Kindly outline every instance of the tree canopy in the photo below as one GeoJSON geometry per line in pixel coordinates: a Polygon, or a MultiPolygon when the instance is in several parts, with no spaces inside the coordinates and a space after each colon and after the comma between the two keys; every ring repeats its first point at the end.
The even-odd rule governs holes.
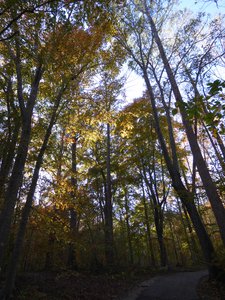
{"type": "Polygon", "coordinates": [[[133,268],[149,268],[153,270],[178,266],[206,265],[212,278],[224,278],[225,212],[224,202],[225,188],[225,138],[224,116],[225,108],[224,53],[224,42],[225,30],[224,15],[220,13],[220,1],[214,1],[218,11],[217,15],[210,15],[203,11],[195,13],[187,9],[181,9],[176,0],[159,1],[135,0],[114,1],[108,0],[95,1],[83,0],[45,0],[17,1],[5,0],[0,2],[0,233],[0,246],[1,298],[8,299],[15,294],[15,283],[20,274],[28,272],[71,270],[75,272],[104,272],[112,274],[133,268]],[[140,76],[146,84],[142,96],[136,99],[125,96],[125,85],[129,80],[123,69],[140,76]]]}

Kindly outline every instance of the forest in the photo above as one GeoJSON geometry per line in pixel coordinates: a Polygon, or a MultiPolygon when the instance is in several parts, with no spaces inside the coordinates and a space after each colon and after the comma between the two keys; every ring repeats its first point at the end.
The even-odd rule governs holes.
{"type": "MultiPolygon", "coordinates": [[[[196,0],[202,9],[192,11],[180,5],[177,0],[1,0],[0,5],[0,299],[15,299],[18,291],[17,281],[27,274],[31,284],[37,274],[57,274],[58,278],[76,276],[121,276],[143,270],[158,271],[180,268],[200,267],[208,269],[210,279],[225,281],[225,80],[225,42],[224,1],[196,0]],[[128,74],[136,74],[146,83],[141,97],[135,98],[126,95],[126,86],[135,85],[129,78],[128,74]],[[208,4],[215,8],[216,13],[208,14],[204,9],[208,4]]],[[[74,298],[64,297],[54,298],[34,297],[38,292],[33,289],[31,294],[20,294],[20,299],[115,299],[110,298],[74,298]]]]}

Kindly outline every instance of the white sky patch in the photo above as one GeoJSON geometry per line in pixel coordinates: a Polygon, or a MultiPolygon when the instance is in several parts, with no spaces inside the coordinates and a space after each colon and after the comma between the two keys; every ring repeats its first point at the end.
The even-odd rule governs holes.
{"type": "MultiPolygon", "coordinates": [[[[134,99],[141,97],[146,89],[144,81],[142,77],[134,72],[135,71],[129,70],[127,65],[125,65],[122,70],[122,74],[125,74],[127,78],[124,89],[125,93],[125,104],[131,103],[134,99]]],[[[177,9],[182,9],[186,8],[189,9],[195,13],[199,12],[200,11],[212,14],[213,15],[217,15],[217,14],[225,12],[225,0],[212,1],[214,0],[204,2],[203,0],[182,0],[177,7],[177,9]]]]}
{"type": "Polygon", "coordinates": [[[194,0],[182,0],[179,5],[181,9],[186,8],[188,8],[195,12],[202,11],[207,13],[214,14],[223,13],[225,8],[225,0],[219,0],[215,1],[211,0],[212,1],[194,0]]]}
{"type": "Polygon", "coordinates": [[[129,70],[127,70],[127,78],[124,89],[125,89],[125,95],[126,101],[127,103],[131,103],[133,99],[138,98],[142,96],[144,90],[146,89],[144,81],[142,77],[138,75],[133,71],[129,70]]]}

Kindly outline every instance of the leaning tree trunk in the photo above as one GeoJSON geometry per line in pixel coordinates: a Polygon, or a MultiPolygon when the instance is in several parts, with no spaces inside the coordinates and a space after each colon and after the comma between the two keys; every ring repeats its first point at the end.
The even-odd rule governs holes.
{"type": "Polygon", "coordinates": [[[145,0],[145,6],[148,18],[152,31],[154,39],[157,45],[163,62],[177,103],[181,114],[182,120],[192,152],[194,158],[204,187],[207,195],[212,207],[219,229],[222,240],[225,246],[225,209],[223,205],[217,190],[216,186],[213,181],[210,174],[205,161],[202,155],[198,142],[191,125],[188,117],[182,97],[167,57],[160,38],[154,22],[152,18],[148,7],[145,0]]]}
{"type": "Polygon", "coordinates": [[[3,198],[4,200],[5,189],[6,183],[13,165],[13,161],[15,156],[15,152],[16,146],[18,140],[20,129],[20,128],[19,124],[16,124],[13,132],[12,135],[10,135],[6,143],[3,155],[0,172],[0,199],[3,198]]]}
{"type": "Polygon", "coordinates": [[[37,96],[39,85],[43,72],[42,66],[38,66],[36,70],[36,74],[33,82],[31,87],[31,91],[27,106],[22,108],[22,130],[19,144],[15,161],[7,190],[6,192],[4,205],[0,217],[0,268],[3,262],[6,246],[10,231],[10,228],[15,207],[19,190],[23,179],[23,173],[25,165],[28,152],[28,148],[30,140],[31,128],[32,114],[34,106],[37,96]]]}
{"type": "MultiPolygon", "coordinates": [[[[222,162],[222,167],[224,170],[225,156],[225,147],[224,143],[216,126],[212,123],[211,125],[210,123],[209,129],[211,133],[212,136],[216,139],[221,152],[222,153],[223,161],[221,161],[221,157],[220,153],[216,153],[216,154],[220,162],[221,164],[222,162]]],[[[201,105],[203,110],[204,115],[207,116],[209,113],[205,104],[201,97],[200,93],[197,87],[197,84],[193,79],[189,71],[185,65],[184,64],[185,71],[190,81],[195,93],[195,97],[199,100],[201,101],[201,105]]],[[[202,121],[203,125],[205,128],[206,130],[206,127],[204,123],[204,121],[202,121]]],[[[206,133],[209,135],[209,132],[206,133]]],[[[216,152],[216,150],[214,151],[216,152]]],[[[207,130],[208,132],[208,129],[207,130]]],[[[212,141],[211,142],[212,144],[212,141]]]]}
{"type": "Polygon", "coordinates": [[[5,190],[6,185],[10,172],[12,169],[15,156],[16,145],[18,141],[20,131],[21,127],[20,118],[19,114],[14,104],[12,85],[12,81],[10,77],[7,84],[7,88],[5,92],[6,96],[7,109],[8,113],[7,112],[8,118],[7,123],[8,127],[7,130],[8,130],[8,134],[6,142],[4,146],[3,154],[1,159],[0,178],[0,200],[5,197],[4,196],[5,190]]]}
{"type": "Polygon", "coordinates": [[[145,69],[143,69],[144,77],[149,95],[152,107],[154,120],[155,122],[155,127],[164,157],[172,182],[172,184],[183,204],[186,208],[190,217],[194,227],[200,243],[202,251],[204,255],[205,261],[208,267],[209,271],[212,276],[216,276],[217,269],[214,265],[215,253],[212,243],[208,235],[199,215],[193,200],[193,194],[186,189],[181,179],[179,171],[173,163],[170,158],[169,154],[160,126],[158,114],[156,106],[153,92],[147,73],[145,69]]]}
{"type": "Polygon", "coordinates": [[[21,255],[22,248],[26,230],[26,228],[33,202],[33,199],[39,176],[39,174],[42,164],[44,155],[47,148],[49,139],[51,135],[52,129],[57,117],[57,113],[60,102],[64,89],[62,89],[57,98],[48,127],[46,131],[44,139],[37,158],[32,178],[31,184],[29,190],[24,208],[23,208],[21,220],[19,226],[13,251],[12,255],[8,269],[5,287],[3,290],[4,299],[9,299],[11,295],[12,289],[13,291],[16,275],[17,267],[19,263],[19,259],[21,255]]]}

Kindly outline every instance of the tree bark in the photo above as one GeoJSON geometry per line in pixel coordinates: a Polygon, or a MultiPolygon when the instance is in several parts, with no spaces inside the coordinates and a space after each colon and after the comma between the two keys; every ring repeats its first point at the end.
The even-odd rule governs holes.
{"type": "Polygon", "coordinates": [[[177,202],[180,216],[181,222],[183,226],[185,236],[188,246],[191,255],[192,263],[193,265],[197,263],[198,263],[197,254],[198,253],[195,241],[193,239],[191,235],[191,238],[189,238],[187,230],[187,227],[184,220],[182,211],[180,203],[178,199],[177,198],[177,202]]]}
{"type": "Polygon", "coordinates": [[[204,257],[210,273],[212,276],[216,276],[215,272],[217,272],[216,268],[213,264],[215,257],[216,257],[214,248],[199,215],[193,200],[193,194],[186,189],[181,179],[179,171],[176,167],[171,160],[161,129],[153,92],[146,70],[144,68],[143,73],[150,99],[152,107],[154,120],[155,120],[155,126],[158,137],[164,157],[172,182],[172,184],[183,204],[186,208],[191,219],[198,237],[204,257]]]}
{"type": "Polygon", "coordinates": [[[18,194],[23,178],[23,173],[25,165],[28,152],[28,148],[30,140],[31,128],[31,124],[32,114],[34,106],[37,96],[39,84],[42,76],[43,71],[42,66],[36,68],[36,73],[34,81],[31,87],[31,91],[30,96],[28,100],[26,108],[22,108],[23,111],[22,116],[22,130],[19,144],[15,161],[7,190],[6,192],[4,205],[0,217],[0,266],[1,268],[4,257],[7,241],[9,236],[10,228],[11,223],[18,194]]]}
{"type": "Polygon", "coordinates": [[[0,199],[4,197],[6,185],[10,172],[13,166],[13,160],[15,156],[16,145],[18,141],[19,134],[21,126],[20,122],[20,118],[18,112],[15,107],[14,103],[11,78],[7,80],[7,87],[5,92],[6,96],[8,120],[7,119],[8,127],[8,133],[7,140],[4,146],[3,154],[1,159],[0,178],[0,199]]]}
{"type": "Polygon", "coordinates": [[[151,16],[150,12],[148,8],[145,0],[145,7],[147,15],[152,31],[153,36],[155,41],[157,45],[169,79],[173,92],[181,114],[182,120],[187,136],[191,149],[193,156],[195,159],[197,167],[207,195],[212,207],[219,229],[220,233],[224,245],[225,247],[225,209],[223,205],[214,183],[211,177],[205,161],[203,157],[195,135],[191,125],[188,119],[187,113],[185,109],[185,103],[184,103],[179,89],[168,60],[165,52],[160,38],[154,22],[151,16]]]}
{"type": "Polygon", "coordinates": [[[147,238],[148,248],[150,256],[150,262],[154,268],[156,265],[156,261],[154,253],[153,245],[152,242],[151,233],[149,221],[149,217],[148,212],[146,200],[144,187],[143,180],[142,181],[142,188],[143,200],[144,208],[145,218],[146,230],[147,238]]]}
{"type": "Polygon", "coordinates": [[[171,218],[169,216],[168,221],[170,230],[172,238],[172,242],[174,250],[175,257],[176,261],[176,265],[179,265],[180,263],[178,252],[177,247],[177,245],[174,234],[174,230],[172,224],[171,218]]]}
{"type": "Polygon", "coordinates": [[[106,189],[106,194],[104,211],[105,217],[105,249],[106,263],[108,267],[112,267],[114,264],[114,250],[113,233],[113,229],[112,208],[112,203],[111,182],[111,145],[110,130],[110,126],[111,125],[107,124],[107,153],[106,162],[107,168],[106,189]]]}
{"type": "Polygon", "coordinates": [[[13,165],[13,160],[15,156],[15,152],[16,146],[18,140],[20,128],[19,124],[16,124],[15,128],[13,132],[12,136],[9,137],[6,143],[4,154],[2,160],[0,172],[0,199],[3,198],[4,200],[5,189],[8,177],[9,177],[10,171],[12,169],[13,165]]]}
{"type": "Polygon", "coordinates": [[[3,291],[5,299],[9,299],[14,286],[16,275],[17,267],[19,263],[19,259],[21,254],[26,228],[33,202],[33,199],[39,176],[39,174],[42,164],[44,155],[47,148],[49,139],[51,135],[52,129],[57,117],[57,111],[62,97],[63,89],[62,89],[57,98],[56,101],[47,130],[46,131],[44,139],[37,158],[34,170],[30,187],[28,193],[25,205],[22,212],[22,215],[18,230],[14,247],[12,255],[8,269],[5,287],[3,291]]]}
{"type": "Polygon", "coordinates": [[[149,196],[152,201],[152,205],[154,213],[154,221],[156,229],[157,237],[158,242],[160,251],[160,263],[163,268],[167,265],[167,254],[163,236],[163,225],[164,218],[162,208],[160,204],[159,200],[153,187],[153,181],[154,181],[150,174],[149,175],[150,179],[148,181],[145,171],[146,173],[144,165],[143,167],[144,179],[150,191],[149,196]]]}
{"type": "Polygon", "coordinates": [[[131,238],[130,226],[129,219],[129,208],[127,192],[125,189],[125,210],[126,214],[125,219],[126,223],[127,233],[128,247],[129,251],[130,265],[133,265],[134,261],[133,254],[133,250],[131,238]]]}
{"type": "MultiPolygon", "coordinates": [[[[78,139],[76,135],[75,135],[73,139],[72,148],[71,146],[72,156],[72,163],[71,167],[72,171],[71,181],[73,192],[71,193],[72,203],[70,210],[69,208],[70,222],[70,229],[72,237],[72,239],[76,239],[77,237],[77,214],[73,204],[75,203],[77,195],[77,141],[78,139]]],[[[75,243],[70,241],[68,249],[68,254],[67,265],[72,269],[77,269],[76,251],[75,246],[76,240],[75,243]]]]}

